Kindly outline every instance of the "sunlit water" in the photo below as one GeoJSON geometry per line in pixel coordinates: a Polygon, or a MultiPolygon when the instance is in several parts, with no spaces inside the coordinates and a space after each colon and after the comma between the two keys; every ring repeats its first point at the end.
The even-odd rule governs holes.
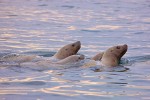
{"type": "Polygon", "coordinates": [[[129,48],[122,60],[123,66],[130,69],[124,72],[110,71],[95,72],[92,68],[81,68],[80,66],[66,69],[51,69],[51,68],[42,70],[38,68],[27,67],[9,66],[0,66],[0,99],[3,100],[65,100],[106,100],[110,99],[117,100],[150,100],[150,32],[150,0],[0,0],[0,57],[12,53],[33,55],[37,55],[45,57],[50,57],[61,47],[69,43],[77,41],[81,41],[82,47],[79,52],[80,54],[84,54],[88,59],[100,51],[102,51],[114,45],[123,44],[128,44],[129,48]]]}

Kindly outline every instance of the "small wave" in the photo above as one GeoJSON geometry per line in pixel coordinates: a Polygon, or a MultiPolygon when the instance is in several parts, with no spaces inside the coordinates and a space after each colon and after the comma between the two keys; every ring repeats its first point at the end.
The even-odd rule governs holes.
{"type": "Polygon", "coordinates": [[[110,67],[102,66],[94,66],[89,69],[93,70],[95,72],[124,72],[128,70],[130,69],[123,66],[110,67]]]}
{"type": "Polygon", "coordinates": [[[146,55],[144,56],[140,56],[128,57],[127,59],[128,61],[127,62],[131,64],[139,62],[145,62],[150,61],[150,55],[146,55]]]}
{"type": "Polygon", "coordinates": [[[128,58],[122,58],[119,63],[121,64],[119,65],[126,66],[128,65],[128,66],[132,65],[132,64],[128,58]]]}
{"type": "Polygon", "coordinates": [[[89,32],[102,32],[99,30],[91,30],[83,29],[80,31],[89,32]]]}
{"type": "Polygon", "coordinates": [[[126,66],[131,66],[133,64],[139,62],[137,63],[141,62],[145,62],[150,61],[150,55],[146,55],[144,56],[136,56],[132,57],[122,58],[120,62],[121,65],[125,66],[128,65],[126,66]]]}
{"type": "Polygon", "coordinates": [[[22,84],[29,85],[41,85],[39,86],[44,85],[47,84],[43,81],[30,81],[26,82],[22,82],[22,84]]]}
{"type": "Polygon", "coordinates": [[[37,5],[40,6],[49,6],[46,4],[40,4],[42,5],[37,5]]]}
{"type": "Polygon", "coordinates": [[[11,51],[1,51],[0,54],[0,58],[4,56],[12,53],[11,51]]]}
{"type": "Polygon", "coordinates": [[[56,52],[44,51],[27,51],[29,52],[25,52],[21,53],[23,54],[36,55],[45,57],[49,57],[53,56],[56,52]]]}
{"type": "Polygon", "coordinates": [[[19,16],[14,14],[10,14],[7,16],[14,17],[19,16]]]}
{"type": "Polygon", "coordinates": [[[136,32],[133,34],[144,34],[144,32],[136,32]]]}
{"type": "Polygon", "coordinates": [[[83,65],[83,62],[85,61],[81,61],[74,63],[62,64],[58,64],[50,62],[44,61],[40,61],[42,62],[29,62],[21,64],[21,67],[26,68],[28,68],[32,70],[42,71],[47,70],[59,70],[73,68],[78,68],[83,65]]]}
{"type": "Polygon", "coordinates": [[[70,8],[68,9],[73,8],[74,8],[74,6],[68,5],[62,5],[64,6],[60,6],[64,8],[70,8]]]}

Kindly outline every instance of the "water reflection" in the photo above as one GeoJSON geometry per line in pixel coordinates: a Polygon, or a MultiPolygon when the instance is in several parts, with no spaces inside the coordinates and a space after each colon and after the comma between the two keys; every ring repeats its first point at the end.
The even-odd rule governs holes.
{"type": "Polygon", "coordinates": [[[28,92],[32,91],[32,89],[22,88],[24,87],[16,88],[18,87],[11,89],[6,89],[6,88],[4,89],[0,89],[0,94],[5,95],[11,94],[12,96],[12,94],[21,95],[27,95],[28,93],[28,92]]]}
{"type": "Polygon", "coordinates": [[[91,30],[113,30],[120,29],[122,27],[120,26],[108,25],[100,25],[96,26],[93,27],[87,29],[91,30]]]}
{"type": "MultiPolygon", "coordinates": [[[[150,46],[149,41],[149,27],[150,19],[148,14],[149,12],[149,2],[146,0],[127,0],[123,1],[113,0],[96,0],[92,1],[86,0],[84,1],[78,0],[8,0],[0,0],[0,51],[4,50],[8,50],[18,52],[32,51],[27,54],[36,54],[44,56],[49,56],[49,51],[55,52],[61,47],[66,44],[76,40],[80,40],[82,44],[82,47],[79,53],[87,55],[88,57],[92,56],[98,52],[104,50],[113,45],[125,43],[129,44],[129,50],[126,56],[134,56],[134,59],[139,59],[137,60],[138,64],[127,65],[131,70],[122,73],[116,72],[98,72],[96,73],[90,70],[85,69],[74,71],[71,69],[63,71],[61,70],[54,71],[54,70],[43,71],[39,71],[28,68],[20,68],[12,66],[0,68],[0,92],[1,96],[7,97],[8,95],[12,99],[10,94],[15,94],[16,98],[22,95],[26,95],[20,99],[24,100],[29,99],[26,97],[32,97],[34,100],[38,96],[44,99],[55,94],[59,99],[67,99],[65,96],[69,97],[74,97],[70,99],[75,99],[82,98],[87,100],[91,99],[90,96],[94,99],[98,96],[98,99],[111,99],[134,99],[136,100],[140,98],[145,99],[149,99],[149,92],[150,88],[148,84],[149,84],[149,61],[147,57],[147,62],[140,63],[145,58],[140,59],[136,55],[148,55],[150,46]],[[34,53],[36,52],[30,53],[35,50],[41,49],[47,52],[43,53],[34,53]],[[62,98],[61,95],[64,95],[64,97],[62,98]]],[[[5,52],[0,52],[3,56],[5,52]]]]}
{"type": "Polygon", "coordinates": [[[67,89],[73,87],[71,86],[55,86],[57,87],[48,88],[44,88],[39,90],[39,91],[50,94],[56,94],[68,96],[77,96],[84,95],[88,96],[86,95],[93,96],[97,96],[111,98],[109,97],[120,96],[134,96],[143,95],[141,94],[143,93],[137,92],[131,91],[133,92],[125,91],[121,90],[119,91],[110,92],[98,90],[94,91],[92,89],[90,90],[84,91],[86,90],[82,90],[78,89],[80,90],[73,89],[75,90],[69,89],[67,89]]]}
{"type": "MultiPolygon", "coordinates": [[[[61,95],[70,96],[77,96],[82,94],[85,95],[100,96],[105,96],[108,94],[105,92],[97,92],[91,91],[77,90],[73,89],[75,90],[69,90],[66,88],[70,88],[73,86],[56,86],[58,87],[49,88],[41,89],[42,92],[49,93],[57,94],[61,95]]],[[[109,96],[110,98],[110,95],[109,96]]]]}
{"type": "Polygon", "coordinates": [[[108,83],[106,82],[93,82],[89,80],[81,80],[79,84],[86,85],[104,85],[108,83]]]}
{"type": "Polygon", "coordinates": [[[142,89],[146,90],[144,89],[149,90],[150,90],[150,86],[146,86],[138,85],[128,85],[125,87],[131,88],[142,89]]]}
{"type": "Polygon", "coordinates": [[[78,29],[74,26],[70,26],[69,25],[68,30],[76,30],[78,29]]]}

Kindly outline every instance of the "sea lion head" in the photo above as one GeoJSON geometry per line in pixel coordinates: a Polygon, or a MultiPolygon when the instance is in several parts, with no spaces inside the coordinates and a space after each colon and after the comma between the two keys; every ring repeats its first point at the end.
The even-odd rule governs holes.
{"type": "Polygon", "coordinates": [[[100,61],[101,60],[104,53],[105,52],[99,52],[99,53],[92,57],[91,60],[100,61]]]}
{"type": "Polygon", "coordinates": [[[109,52],[113,55],[116,56],[116,59],[117,57],[119,61],[123,55],[127,52],[128,47],[125,43],[124,45],[119,45],[109,48],[106,52],[110,53],[109,52]]]}
{"type": "Polygon", "coordinates": [[[84,58],[84,55],[72,55],[68,57],[57,62],[55,63],[59,64],[63,64],[74,63],[78,62],[82,60],[84,60],[85,56],[84,58]]]}
{"type": "Polygon", "coordinates": [[[63,59],[69,56],[74,55],[78,52],[81,47],[81,45],[80,41],[79,41],[66,45],[59,50],[54,56],[55,58],[59,59],[63,59]]]}
{"type": "Polygon", "coordinates": [[[114,46],[106,50],[103,55],[102,60],[101,60],[104,65],[109,66],[117,66],[119,63],[122,56],[127,52],[128,47],[125,43],[124,45],[120,45],[114,46]]]}

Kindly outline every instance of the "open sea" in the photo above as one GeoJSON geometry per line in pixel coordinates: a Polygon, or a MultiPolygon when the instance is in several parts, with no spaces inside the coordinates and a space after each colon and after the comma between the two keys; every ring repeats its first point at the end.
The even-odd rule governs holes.
{"type": "Polygon", "coordinates": [[[31,66],[27,67],[9,66],[4,66],[0,63],[0,100],[150,100],[150,0],[0,0],[0,58],[10,54],[14,54],[37,55],[43,57],[43,58],[50,57],[56,53],[60,48],[67,44],[77,41],[81,41],[81,48],[78,53],[86,56],[86,58],[90,58],[99,52],[103,51],[112,46],[123,44],[128,44],[128,52],[123,56],[122,61],[124,67],[129,68],[127,71],[105,71],[99,72],[93,71],[93,68],[83,68],[79,66],[61,69],[49,68],[41,70],[40,65],[37,69],[31,66]]]}

